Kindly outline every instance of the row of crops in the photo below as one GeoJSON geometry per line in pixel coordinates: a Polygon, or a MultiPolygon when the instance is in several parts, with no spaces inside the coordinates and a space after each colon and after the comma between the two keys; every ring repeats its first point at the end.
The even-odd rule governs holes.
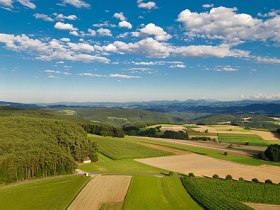
{"type": "Polygon", "coordinates": [[[256,135],[252,134],[224,134],[220,133],[219,135],[218,133],[218,140],[221,142],[231,143],[242,144],[247,144],[257,146],[265,146],[270,144],[270,141],[265,141],[260,137],[256,135]]]}
{"type": "Polygon", "coordinates": [[[252,209],[249,207],[242,203],[244,202],[258,203],[275,204],[280,204],[280,185],[259,183],[248,182],[240,181],[232,181],[212,179],[205,178],[191,177],[184,177],[182,181],[185,187],[195,200],[208,209],[213,209],[217,210],[221,209],[252,209]]]}

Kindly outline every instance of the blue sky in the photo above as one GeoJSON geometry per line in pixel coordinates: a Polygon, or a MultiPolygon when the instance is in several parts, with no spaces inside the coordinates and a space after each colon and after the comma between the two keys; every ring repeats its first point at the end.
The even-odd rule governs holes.
{"type": "Polygon", "coordinates": [[[261,1],[257,0],[214,1],[194,0],[185,1],[147,0],[114,1],[104,0],[64,0],[50,1],[28,0],[0,0],[0,100],[24,102],[92,101],[132,101],[206,99],[231,100],[250,99],[280,99],[280,85],[279,81],[280,71],[280,3],[276,0],[261,1]]]}

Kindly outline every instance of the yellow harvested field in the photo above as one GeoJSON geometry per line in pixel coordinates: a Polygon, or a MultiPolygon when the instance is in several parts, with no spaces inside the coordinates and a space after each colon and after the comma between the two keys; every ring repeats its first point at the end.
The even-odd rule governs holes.
{"type": "Polygon", "coordinates": [[[208,130],[208,133],[222,133],[239,134],[252,134],[252,132],[248,130],[248,131],[243,128],[238,126],[226,125],[218,125],[204,126],[198,125],[198,128],[191,128],[194,130],[200,132],[206,132],[204,131],[208,130]]]}
{"type": "Polygon", "coordinates": [[[68,210],[81,210],[79,209],[88,210],[99,210],[103,203],[120,203],[124,202],[125,197],[131,181],[131,176],[122,176],[112,175],[110,176],[95,176],[84,188],[75,199],[71,205],[69,206],[68,210]]]}
{"type": "Polygon", "coordinates": [[[161,126],[160,130],[163,131],[169,130],[178,132],[179,131],[183,131],[187,129],[183,126],[181,125],[162,124],[158,124],[158,125],[149,126],[150,128],[154,128],[158,126],[161,126]]]}
{"type": "Polygon", "coordinates": [[[264,166],[252,166],[235,163],[229,161],[221,160],[197,154],[186,154],[188,155],[183,155],[163,157],[151,158],[141,159],[137,159],[137,161],[142,163],[172,171],[183,173],[188,173],[192,172],[197,176],[204,176],[211,177],[216,174],[223,178],[227,175],[231,175],[235,180],[241,177],[246,180],[250,180],[255,177],[261,181],[265,181],[267,179],[271,179],[275,183],[280,183],[280,167],[262,165],[264,166]]]}
{"type": "Polygon", "coordinates": [[[204,126],[198,125],[198,128],[191,128],[196,131],[205,133],[206,130],[208,130],[208,133],[219,133],[238,134],[254,134],[260,136],[262,139],[267,140],[280,140],[280,136],[275,135],[274,133],[268,131],[250,130],[246,130],[243,128],[238,126],[226,125],[218,125],[204,126]]]}
{"type": "Polygon", "coordinates": [[[199,125],[198,128],[191,128],[194,130],[200,132],[206,132],[204,131],[208,130],[208,133],[217,133],[217,129],[213,127],[207,126],[203,126],[199,125]]]}
{"type": "Polygon", "coordinates": [[[280,137],[271,132],[265,131],[261,131],[253,130],[251,131],[254,135],[255,134],[261,137],[262,139],[267,140],[280,140],[280,137]]]}
{"type": "Polygon", "coordinates": [[[274,205],[266,204],[250,203],[244,203],[247,205],[256,210],[278,210],[280,209],[280,205],[274,205]]]}

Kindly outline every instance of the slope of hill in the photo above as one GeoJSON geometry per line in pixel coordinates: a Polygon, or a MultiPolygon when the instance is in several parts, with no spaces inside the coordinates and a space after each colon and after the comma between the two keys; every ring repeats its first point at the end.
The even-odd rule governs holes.
{"type": "Polygon", "coordinates": [[[0,117],[0,183],[11,182],[40,177],[44,177],[63,174],[73,173],[76,166],[76,162],[80,162],[88,157],[95,160],[96,150],[96,144],[88,139],[86,133],[82,127],[74,123],[50,119],[41,119],[29,117],[0,117]]]}

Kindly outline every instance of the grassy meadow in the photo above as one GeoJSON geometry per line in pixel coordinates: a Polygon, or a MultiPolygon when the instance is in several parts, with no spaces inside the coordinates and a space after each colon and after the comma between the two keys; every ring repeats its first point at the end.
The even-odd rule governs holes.
{"type": "Polygon", "coordinates": [[[139,158],[154,157],[170,155],[175,155],[172,153],[163,151],[155,149],[141,145],[134,143],[135,142],[126,141],[120,138],[104,137],[93,135],[89,135],[97,144],[100,153],[114,160],[127,159],[134,159],[139,158]]]}
{"type": "Polygon", "coordinates": [[[182,209],[191,210],[202,209],[190,196],[185,190],[180,180],[176,177],[158,177],[138,176],[133,177],[124,205],[124,210],[142,210],[146,209],[161,210],[177,210],[182,209]]]}
{"type": "Polygon", "coordinates": [[[25,210],[35,209],[38,210],[46,210],[53,209],[60,210],[66,209],[85,184],[89,179],[89,177],[73,176],[63,176],[65,177],[51,178],[45,179],[32,181],[28,181],[20,183],[8,185],[0,187],[0,209],[7,210],[5,209],[14,210],[18,209],[25,210]]]}
{"type": "Polygon", "coordinates": [[[270,140],[272,141],[267,140],[263,140],[262,138],[257,135],[251,134],[224,134],[220,133],[219,135],[218,133],[218,140],[221,142],[231,143],[238,144],[243,144],[249,143],[249,145],[254,146],[267,146],[271,144],[280,144],[280,141],[270,140]]]}
{"type": "Polygon", "coordinates": [[[101,154],[98,155],[99,159],[98,162],[95,162],[87,164],[79,164],[79,168],[85,171],[93,173],[104,173],[108,172],[113,173],[118,173],[137,174],[154,174],[167,173],[167,171],[163,169],[161,169],[144,164],[138,162],[131,159],[115,160],[113,160],[101,154]]]}

